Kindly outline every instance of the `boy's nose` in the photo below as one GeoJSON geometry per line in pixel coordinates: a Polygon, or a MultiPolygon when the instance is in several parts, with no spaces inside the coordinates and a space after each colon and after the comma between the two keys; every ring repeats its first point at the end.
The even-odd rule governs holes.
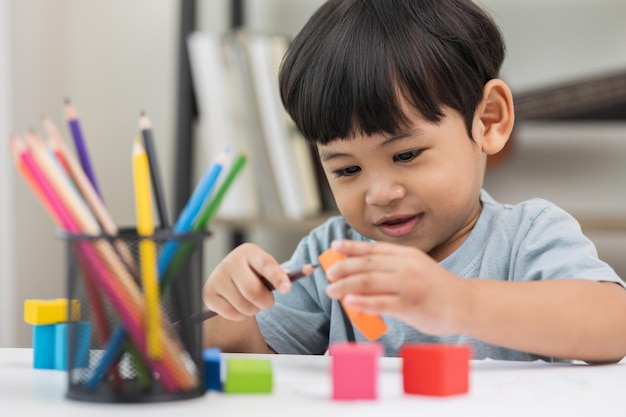
{"type": "Polygon", "coordinates": [[[403,198],[406,194],[406,188],[399,182],[389,178],[379,175],[372,178],[366,194],[366,204],[382,206],[387,205],[395,201],[403,198]]]}

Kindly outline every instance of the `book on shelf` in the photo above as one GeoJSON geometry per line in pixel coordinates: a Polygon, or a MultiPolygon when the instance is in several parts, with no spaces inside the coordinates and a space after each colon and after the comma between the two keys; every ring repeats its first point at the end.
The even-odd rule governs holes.
{"type": "Polygon", "coordinates": [[[241,30],[236,32],[223,35],[229,51],[230,67],[236,81],[232,91],[237,105],[234,112],[236,126],[240,129],[240,134],[247,142],[252,155],[250,163],[252,173],[256,179],[257,193],[259,205],[259,215],[265,218],[281,218],[284,214],[279,196],[277,184],[272,173],[270,156],[266,148],[261,127],[260,113],[257,105],[254,90],[249,55],[247,49],[248,36],[247,32],[241,30]]]}
{"type": "Polygon", "coordinates": [[[249,166],[245,174],[229,194],[217,216],[223,220],[259,218],[300,220],[314,217],[322,213],[323,205],[321,191],[326,180],[316,165],[314,149],[302,136],[282,105],[278,84],[278,73],[280,64],[288,46],[288,39],[279,35],[255,34],[242,30],[223,34],[200,32],[193,33],[188,39],[192,78],[197,99],[199,114],[198,156],[195,164],[203,168],[225,146],[242,147],[250,152],[249,166]]]}
{"type": "Polygon", "coordinates": [[[246,45],[249,56],[250,69],[263,136],[273,175],[277,185],[280,200],[286,217],[290,219],[297,220],[317,215],[322,208],[317,175],[310,145],[306,142],[285,110],[281,101],[278,83],[278,76],[280,64],[288,46],[287,38],[279,35],[257,34],[248,33],[246,45]]]}
{"type": "Polygon", "coordinates": [[[230,189],[218,211],[217,217],[231,219],[255,217],[260,214],[258,190],[254,169],[250,169],[256,158],[248,140],[248,131],[241,128],[249,126],[242,109],[238,94],[239,82],[233,69],[236,59],[232,46],[222,35],[197,32],[189,35],[188,44],[193,85],[196,93],[199,114],[198,129],[194,159],[194,175],[197,181],[216,156],[226,148],[230,148],[233,153],[243,150],[251,154],[250,163],[230,189]]]}
{"type": "Polygon", "coordinates": [[[520,120],[626,120],[626,69],[622,69],[604,73],[591,74],[587,76],[569,80],[559,83],[513,93],[516,117],[520,120]]]}
{"type": "MultiPolygon", "coordinates": [[[[588,75],[555,83],[513,92],[513,99],[515,111],[516,122],[533,121],[575,121],[626,120],[626,69],[622,69],[588,75]]],[[[488,169],[497,166],[509,159],[515,146],[516,128],[511,138],[501,152],[489,156],[487,165],[488,169]]]]}

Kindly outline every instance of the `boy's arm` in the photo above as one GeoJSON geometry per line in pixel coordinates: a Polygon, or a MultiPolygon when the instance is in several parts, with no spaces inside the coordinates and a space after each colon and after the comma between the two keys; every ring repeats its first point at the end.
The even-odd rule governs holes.
{"type": "Polygon", "coordinates": [[[518,283],[476,279],[465,281],[468,290],[464,312],[458,316],[459,327],[465,333],[489,343],[548,356],[581,360],[592,363],[620,361],[626,353],[626,290],[618,284],[610,282],[597,282],[581,279],[565,279],[518,283]]]}
{"type": "Polygon", "coordinates": [[[409,247],[384,243],[342,241],[333,243],[333,248],[349,257],[345,260],[336,264],[326,273],[333,283],[325,290],[331,298],[342,299],[347,306],[365,313],[393,316],[425,333],[434,335],[463,334],[495,345],[539,355],[597,363],[620,361],[626,354],[626,291],[619,283],[566,278],[540,281],[515,282],[486,279],[464,279],[446,270],[421,251],[409,247]]]}
{"type": "Polygon", "coordinates": [[[217,316],[204,322],[204,347],[219,347],[223,352],[236,353],[276,353],[268,347],[260,332],[255,316],[251,316],[239,321],[233,321],[217,316]]]}

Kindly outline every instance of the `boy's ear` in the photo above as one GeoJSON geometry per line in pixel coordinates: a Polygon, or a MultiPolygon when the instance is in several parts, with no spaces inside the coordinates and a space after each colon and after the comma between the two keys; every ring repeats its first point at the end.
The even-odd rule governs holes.
{"type": "Polygon", "coordinates": [[[507,84],[502,79],[493,79],[486,83],[483,89],[483,97],[476,110],[473,122],[472,133],[475,140],[481,138],[480,142],[483,152],[488,155],[492,155],[497,153],[503,149],[510,137],[513,129],[514,121],[514,111],[512,94],[507,84]]]}

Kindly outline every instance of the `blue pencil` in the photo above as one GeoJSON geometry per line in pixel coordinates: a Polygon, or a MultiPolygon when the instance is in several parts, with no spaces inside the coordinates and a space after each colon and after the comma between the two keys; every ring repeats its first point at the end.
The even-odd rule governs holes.
{"type": "MultiPolygon", "coordinates": [[[[193,223],[204,203],[211,194],[224,167],[230,157],[230,149],[228,148],[219,154],[209,167],[196,187],[175,223],[173,228],[174,234],[186,233],[191,231],[193,223]]],[[[158,275],[161,280],[165,273],[180,244],[179,240],[171,240],[164,245],[159,256],[158,265],[158,275]]]]}
{"type": "MultiPolygon", "coordinates": [[[[186,204],[176,222],[173,229],[175,234],[188,232],[192,230],[192,226],[195,219],[206,201],[211,194],[223,169],[230,157],[230,149],[228,148],[221,152],[216,158],[207,170],[193,192],[192,195],[186,204]]],[[[122,344],[126,338],[126,333],[123,327],[118,325],[113,332],[105,349],[105,353],[97,365],[93,373],[86,383],[87,389],[94,389],[104,376],[106,371],[111,365],[121,351],[122,344]]],[[[172,240],[166,243],[160,253],[158,263],[158,270],[159,280],[162,280],[169,265],[180,245],[180,241],[172,240]]]]}

